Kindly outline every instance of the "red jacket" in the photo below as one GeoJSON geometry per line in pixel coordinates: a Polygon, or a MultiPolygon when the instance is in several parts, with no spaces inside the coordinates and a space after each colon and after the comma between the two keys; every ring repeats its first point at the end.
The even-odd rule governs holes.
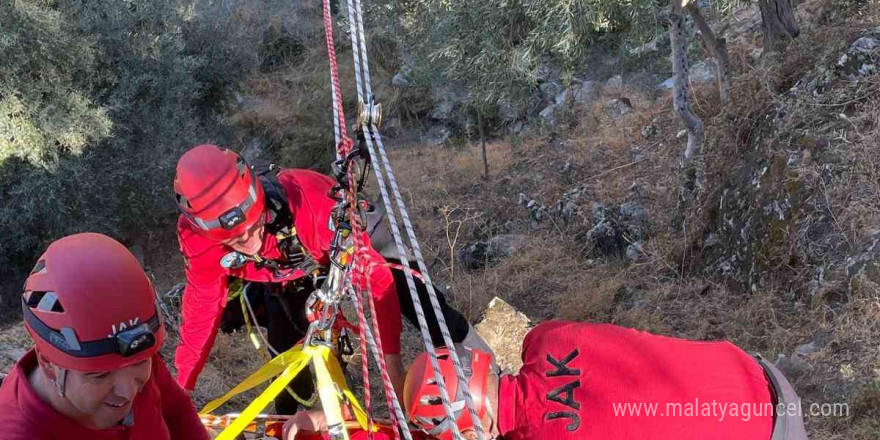
{"type": "Polygon", "coordinates": [[[37,367],[36,351],[31,350],[17,363],[0,388],[0,440],[157,440],[207,440],[208,436],[188,395],[179,387],[170,374],[163,360],[157,355],[152,358],[152,375],[135,398],[132,409],[134,424],[130,426],[120,426],[103,430],[96,430],[85,427],[63,415],[38,396],[28,381],[27,375],[37,367]]]}
{"type": "MultiPolygon", "coordinates": [[[[257,268],[252,261],[238,269],[229,270],[220,266],[220,259],[232,249],[198,235],[188,221],[181,216],[178,222],[178,235],[181,251],[186,261],[186,286],[183,298],[182,323],[180,329],[180,341],[175,354],[175,365],[178,371],[178,381],[186,390],[192,390],[211,350],[227,299],[227,281],[230,276],[252,281],[286,283],[306,275],[299,269],[281,278],[275,278],[274,272],[268,268],[257,268]]],[[[329,226],[331,212],[336,202],[328,196],[334,183],[331,178],[309,170],[292,169],[283,171],[277,177],[287,197],[297,233],[303,246],[319,264],[329,264],[329,248],[334,235],[329,226]]],[[[385,353],[400,353],[401,314],[390,270],[384,266],[374,266],[370,279],[371,289],[379,317],[381,339],[385,353]]],[[[259,255],[268,259],[281,257],[276,238],[266,232],[259,255]]],[[[371,248],[372,262],[385,263],[384,258],[371,248]]]]}
{"type": "Polygon", "coordinates": [[[665,337],[605,324],[550,322],[536,327],[525,338],[522,357],[524,365],[517,375],[503,377],[500,382],[498,425],[504,438],[510,440],[617,439],[688,440],[705,439],[770,440],[773,424],[771,390],[761,367],[753,358],[728,342],[697,342],[665,337]],[[656,404],[654,415],[649,414],[651,404],[656,404]],[[641,412],[637,415],[633,409],[637,406],[641,412]]]}

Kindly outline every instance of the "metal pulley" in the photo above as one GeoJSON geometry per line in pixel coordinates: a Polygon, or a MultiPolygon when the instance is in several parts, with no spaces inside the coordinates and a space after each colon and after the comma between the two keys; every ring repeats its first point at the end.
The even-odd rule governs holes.
{"type": "Polygon", "coordinates": [[[371,126],[380,127],[383,119],[383,115],[382,111],[383,107],[381,103],[377,103],[371,100],[369,103],[365,103],[359,100],[357,123],[356,124],[355,130],[357,130],[365,124],[371,126]]]}

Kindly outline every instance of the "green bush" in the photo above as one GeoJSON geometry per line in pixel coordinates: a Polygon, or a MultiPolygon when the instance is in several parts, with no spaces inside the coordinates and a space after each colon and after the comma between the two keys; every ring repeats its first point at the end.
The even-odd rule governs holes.
{"type": "Polygon", "coordinates": [[[79,231],[99,231],[132,242],[172,228],[176,217],[170,187],[177,157],[193,144],[204,142],[224,143],[232,136],[220,117],[245,75],[260,62],[253,48],[258,41],[236,18],[227,2],[164,0],[20,0],[0,6],[0,193],[3,197],[0,213],[2,279],[18,286],[39,252],[53,239],[79,231]]]}

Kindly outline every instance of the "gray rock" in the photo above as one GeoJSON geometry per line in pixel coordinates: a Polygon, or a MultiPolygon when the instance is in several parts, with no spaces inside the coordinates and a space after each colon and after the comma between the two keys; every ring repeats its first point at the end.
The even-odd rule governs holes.
{"type": "Polygon", "coordinates": [[[559,107],[565,105],[567,100],[570,93],[570,89],[566,88],[557,94],[553,101],[553,105],[559,107]]]}
{"type": "Polygon", "coordinates": [[[405,87],[410,85],[410,82],[402,72],[395,74],[391,81],[391,85],[397,87],[405,87]]]}
{"type": "Polygon", "coordinates": [[[850,47],[839,59],[836,65],[838,72],[843,76],[851,80],[868,75],[876,71],[878,62],[880,62],[880,33],[880,28],[876,28],[871,30],[864,36],[855,41],[850,47]]]}
{"type": "Polygon", "coordinates": [[[712,83],[715,79],[714,69],[708,61],[700,61],[691,66],[688,71],[689,80],[691,84],[705,84],[712,83]]]}
{"type": "MultiPolygon", "coordinates": [[[[629,50],[630,54],[635,56],[642,55],[651,53],[657,51],[661,44],[667,43],[669,38],[667,33],[659,33],[653,40],[640,46],[635,47],[629,50]]],[[[665,20],[658,16],[658,22],[665,20]]],[[[668,18],[664,19],[668,21],[668,18]]]]}
{"type": "Polygon", "coordinates": [[[444,145],[451,135],[451,131],[444,125],[433,125],[421,139],[422,143],[429,146],[439,146],[444,145]]]}
{"type": "Polygon", "coordinates": [[[717,234],[713,232],[714,233],[709,233],[706,237],[704,241],[703,247],[706,248],[710,248],[719,244],[720,240],[717,234]]]}
{"type": "Polygon", "coordinates": [[[541,120],[548,125],[552,126],[556,124],[555,106],[551,105],[543,109],[539,114],[541,120]]]}
{"type": "Polygon", "coordinates": [[[682,139],[687,136],[688,133],[686,129],[681,129],[676,135],[676,139],[682,139]]]}
{"type": "MultiPolygon", "coordinates": [[[[689,67],[688,74],[689,81],[692,85],[701,84],[707,84],[715,81],[715,76],[714,69],[709,61],[700,61],[689,67]]],[[[672,90],[674,86],[674,78],[670,77],[658,85],[657,88],[663,90],[672,90]]]]}
{"type": "Polygon", "coordinates": [[[640,203],[644,203],[647,192],[645,185],[641,184],[637,182],[635,182],[631,185],[630,189],[634,201],[636,201],[640,203]]]}
{"type": "Polygon", "coordinates": [[[623,84],[623,79],[621,75],[615,75],[607,80],[606,85],[607,87],[612,88],[622,88],[623,84]]]}
{"type": "Polygon", "coordinates": [[[633,108],[629,98],[622,97],[613,99],[605,104],[606,114],[613,120],[617,121],[623,116],[632,112],[633,108]]]}
{"type": "Polygon", "coordinates": [[[623,220],[641,226],[645,224],[647,220],[647,209],[640,203],[633,201],[631,202],[627,202],[620,205],[620,213],[623,220]]]}
{"type": "Polygon", "coordinates": [[[637,146],[632,146],[629,150],[628,154],[629,160],[632,163],[640,162],[646,159],[646,154],[642,148],[637,146]]]}
{"type": "Polygon", "coordinates": [[[623,228],[618,219],[619,215],[614,209],[601,204],[594,204],[592,208],[592,228],[586,233],[586,242],[595,253],[606,256],[622,256],[627,245],[624,235],[623,228]]]}
{"type": "Polygon", "coordinates": [[[463,103],[467,101],[468,93],[466,89],[450,86],[446,86],[438,88],[434,92],[434,107],[431,113],[430,117],[437,120],[450,120],[454,115],[454,111],[463,103]]]}
{"type": "Polygon", "coordinates": [[[854,254],[847,259],[845,272],[847,279],[847,288],[848,292],[851,296],[864,292],[869,295],[880,292],[880,231],[870,236],[864,245],[854,254]]]}
{"type": "Polygon", "coordinates": [[[503,231],[508,234],[513,233],[516,231],[516,225],[514,221],[512,220],[508,220],[502,227],[503,231]]]}
{"type": "Polygon", "coordinates": [[[573,103],[584,105],[591,103],[598,98],[599,87],[594,81],[585,81],[584,82],[574,83],[569,86],[569,95],[573,103]]]}
{"type": "MultiPolygon", "coordinates": [[[[549,101],[555,101],[557,97],[563,89],[561,85],[553,81],[540,84],[539,88],[542,98],[543,99],[549,101]]],[[[563,101],[564,103],[564,96],[563,101]]]]}
{"type": "Polygon", "coordinates": [[[598,87],[596,83],[592,81],[573,81],[568,87],[558,92],[553,101],[554,106],[559,107],[567,103],[582,105],[588,105],[598,98],[598,87]]]}
{"type": "Polygon", "coordinates": [[[648,140],[656,136],[660,133],[660,129],[657,124],[652,123],[643,127],[640,131],[641,134],[644,139],[648,140]]]}
{"type": "Polygon", "coordinates": [[[557,204],[559,214],[563,220],[569,221],[575,218],[579,213],[579,206],[581,201],[587,193],[588,189],[585,185],[582,185],[565,192],[560,200],[557,204]]]}
{"type": "Polygon", "coordinates": [[[594,204],[591,211],[592,217],[592,228],[582,237],[588,247],[590,256],[600,255],[605,256],[628,257],[628,252],[631,256],[641,248],[631,248],[631,244],[642,242],[645,238],[647,212],[640,202],[632,201],[619,206],[598,204],[594,204]]]}
{"type": "Polygon", "coordinates": [[[811,341],[810,343],[804,344],[799,345],[796,347],[795,354],[802,357],[805,357],[817,352],[822,348],[819,345],[816,341],[811,341]]]}
{"type": "Polygon", "coordinates": [[[466,247],[459,252],[459,259],[466,268],[470,269],[479,269],[484,267],[497,265],[502,259],[511,255],[524,243],[526,237],[524,235],[512,234],[506,234],[493,237],[486,241],[480,241],[472,244],[466,247]]]}
{"type": "Polygon", "coordinates": [[[809,363],[804,360],[797,357],[789,357],[783,354],[780,354],[778,359],[775,364],[785,375],[790,380],[795,379],[810,374],[814,368],[809,363]]]}
{"type": "Polygon", "coordinates": [[[639,262],[644,260],[645,256],[641,242],[634,242],[628,246],[625,252],[626,259],[632,262],[639,262]]]}

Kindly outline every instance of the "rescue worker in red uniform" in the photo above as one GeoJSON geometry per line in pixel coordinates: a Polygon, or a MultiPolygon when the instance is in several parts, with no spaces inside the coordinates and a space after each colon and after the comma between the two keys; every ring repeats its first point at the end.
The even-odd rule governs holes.
{"type": "MultiPolygon", "coordinates": [[[[323,274],[329,262],[330,245],[334,235],[331,214],[336,204],[330,194],[336,182],[331,178],[309,170],[293,169],[282,170],[277,176],[259,175],[235,152],[210,145],[199,145],[185,153],[178,162],[174,186],[179,211],[178,234],[181,251],[186,261],[186,285],[183,297],[183,317],[175,360],[180,385],[187,390],[193,390],[209,354],[227,302],[227,291],[231,277],[250,281],[246,300],[264,303],[270,350],[273,355],[288,349],[304,336],[309,325],[305,312],[307,299],[321,281],[313,273],[323,274]]],[[[403,273],[385,266],[386,259],[372,247],[369,254],[374,265],[369,281],[377,312],[382,342],[390,376],[398,387],[403,384],[404,372],[400,357],[401,312],[415,324],[416,316],[403,273]]],[[[475,335],[464,316],[446,305],[442,295],[438,295],[453,340],[457,343],[475,335]]],[[[308,371],[291,383],[292,392],[304,400],[313,394],[313,383],[308,371]]],[[[292,414],[298,408],[290,393],[281,393],[275,402],[277,414],[292,414]]],[[[425,311],[434,341],[442,345],[442,338],[432,309],[425,311]]],[[[419,293],[425,295],[424,286],[419,285],[419,293]]],[[[371,244],[370,236],[364,236],[365,243],[371,244]]],[[[430,304],[423,295],[422,304],[430,304]]]]}
{"type": "MultiPolygon", "coordinates": [[[[547,440],[577,439],[628,440],[634,439],[671,440],[723,439],[750,440],[802,440],[807,438],[799,408],[800,401],[790,384],[774,366],[760,358],[753,358],[729,342],[697,342],[661,336],[605,324],[550,322],[537,326],[525,338],[522,355],[523,365],[518,374],[498,377],[490,367],[491,360],[487,353],[477,350],[459,350],[469,383],[469,389],[488,438],[547,440]]],[[[407,375],[403,398],[410,421],[441,440],[453,439],[450,429],[453,422],[467,439],[477,439],[471,417],[466,407],[446,348],[438,350],[441,369],[456,412],[454,421],[447,419],[427,353],[417,358],[407,375]]]]}
{"type": "Polygon", "coordinates": [[[22,305],[25,326],[35,344],[15,365],[0,387],[0,440],[132,440],[207,439],[208,435],[188,395],[178,386],[158,353],[166,336],[152,285],[134,256],[123,246],[111,238],[99,234],[85,233],[63,238],[51,244],[39,259],[25,284],[22,305]]]}

